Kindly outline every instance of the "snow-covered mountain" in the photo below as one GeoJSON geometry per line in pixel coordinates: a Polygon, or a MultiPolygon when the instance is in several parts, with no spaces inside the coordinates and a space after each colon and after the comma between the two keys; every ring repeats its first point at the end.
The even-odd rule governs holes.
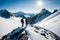
{"type": "Polygon", "coordinates": [[[16,17],[20,17],[22,18],[31,17],[35,15],[30,13],[29,14],[22,12],[21,11],[16,13],[12,13],[6,10],[7,9],[3,9],[1,10],[0,11],[0,17],[9,18],[14,15],[16,17]]]}
{"type": "Polygon", "coordinates": [[[36,15],[35,13],[26,13],[28,14],[24,14],[27,15],[28,17],[32,17],[36,15]]]}
{"type": "Polygon", "coordinates": [[[20,17],[25,18],[24,14],[25,16],[25,13],[20,11],[20,12],[15,13],[13,14],[17,17],[20,17]]]}
{"type": "Polygon", "coordinates": [[[31,17],[35,15],[32,13],[25,13],[20,11],[21,12],[19,12],[13,14],[17,17],[27,18],[25,17],[31,17]]]}
{"type": "Polygon", "coordinates": [[[58,11],[58,9],[56,9],[51,13],[54,13],[58,11]]]}
{"type": "Polygon", "coordinates": [[[14,15],[13,14],[9,12],[5,9],[1,10],[0,11],[0,16],[6,18],[11,18],[9,17],[14,15]]]}
{"type": "Polygon", "coordinates": [[[42,27],[51,31],[60,37],[60,9],[59,11],[53,14],[46,18],[41,22],[34,24],[34,25],[42,27]]]}
{"type": "Polygon", "coordinates": [[[51,15],[52,13],[45,9],[42,9],[40,13],[32,17],[30,17],[28,21],[29,21],[29,24],[33,24],[38,22],[51,15]]]}
{"type": "MultiPolygon", "coordinates": [[[[33,17],[29,17],[32,18],[32,20],[29,21],[30,22],[36,23],[36,24],[32,25],[28,24],[28,26],[26,28],[25,21],[24,21],[24,27],[21,27],[22,24],[21,23],[20,21],[21,21],[21,17],[15,17],[15,16],[10,17],[9,19],[5,19],[6,18],[0,17],[0,39],[4,39],[4,40],[19,40],[19,39],[24,39],[27,38],[26,40],[60,40],[60,34],[59,33],[60,33],[59,29],[60,29],[60,27],[59,27],[60,25],[59,24],[60,24],[60,10],[58,10],[58,12],[54,12],[54,14],[53,14],[47,10],[48,10],[44,9],[41,12],[33,17]],[[23,34],[25,35],[22,37],[23,34]],[[36,22],[38,22],[37,24],[36,22]],[[6,35],[6,34],[8,34],[6,35]],[[34,20],[33,19],[34,19],[34,20]],[[33,20],[33,21],[32,21],[33,20]],[[4,36],[5,35],[5,36],[4,36]]],[[[18,13],[20,15],[20,13],[21,13],[21,16],[23,14],[23,16],[28,14],[27,14],[21,12],[20,13],[18,13]]],[[[16,13],[17,14],[17,13],[16,13]]],[[[24,19],[25,20],[25,19],[24,19]]]]}
{"type": "Polygon", "coordinates": [[[43,22],[49,20],[55,17],[60,14],[60,10],[58,11],[46,18],[41,21],[43,22]]]}

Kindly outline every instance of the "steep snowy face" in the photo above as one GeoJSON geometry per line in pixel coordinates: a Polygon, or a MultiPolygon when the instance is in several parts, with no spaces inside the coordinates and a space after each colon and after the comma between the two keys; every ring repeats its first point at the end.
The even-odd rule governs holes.
{"type": "Polygon", "coordinates": [[[56,12],[58,13],[53,14],[49,17],[46,17],[48,18],[44,21],[40,22],[34,25],[39,26],[40,26],[51,31],[60,37],[60,30],[59,32],[60,28],[60,11],[56,12]],[[47,20],[48,19],[50,20],[47,20]]]}
{"type": "Polygon", "coordinates": [[[0,16],[6,18],[11,18],[9,17],[14,15],[13,14],[9,12],[5,9],[1,10],[0,11],[0,16]]]}
{"type": "Polygon", "coordinates": [[[33,24],[38,22],[42,20],[52,14],[52,13],[45,9],[42,9],[41,12],[33,17],[30,17],[28,21],[29,21],[30,24],[33,24]]]}

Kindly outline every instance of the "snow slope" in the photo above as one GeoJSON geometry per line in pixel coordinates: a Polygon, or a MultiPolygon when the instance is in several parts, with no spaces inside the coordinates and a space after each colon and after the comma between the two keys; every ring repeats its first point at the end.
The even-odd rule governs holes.
{"type": "Polygon", "coordinates": [[[36,29],[34,28],[29,25],[28,26],[27,28],[26,28],[28,36],[29,36],[31,40],[48,40],[46,38],[38,33],[37,34],[34,30],[36,29]]]}
{"type": "Polygon", "coordinates": [[[21,35],[25,31],[27,32],[28,40],[48,40],[46,38],[38,33],[37,33],[34,31],[36,29],[30,26],[29,24],[28,27],[24,27],[23,29],[20,28],[19,27],[14,30],[8,34],[8,37],[6,38],[6,40],[18,40],[20,34],[21,35]],[[14,37],[13,35],[15,35],[14,37]],[[25,30],[25,29],[27,29],[25,30]],[[21,31],[22,30],[22,31],[21,31]],[[21,32],[22,32],[22,33],[21,32]],[[18,33],[18,34],[17,34],[18,33]],[[12,38],[12,39],[11,39],[12,38]]]}
{"type": "Polygon", "coordinates": [[[28,40],[59,40],[57,36],[51,32],[43,28],[39,27],[33,27],[29,25],[28,26],[21,29],[20,27],[19,27],[15,29],[11,32],[9,33],[6,39],[9,40],[18,40],[20,36],[23,32],[26,33],[28,33],[26,35],[28,36],[28,40]],[[38,29],[37,30],[37,28],[38,28],[38,29]],[[24,31],[25,31],[26,32],[24,32],[24,31]]]}
{"type": "MultiPolygon", "coordinates": [[[[37,31],[38,30],[31,26],[29,25],[26,27],[26,30],[23,31],[27,31],[27,35],[30,38],[28,40],[56,40],[51,37],[50,35],[47,35],[48,39],[41,35],[40,33],[43,33],[41,31],[43,31],[45,29],[39,30],[37,31]],[[35,31],[37,31],[36,33],[35,31]],[[38,34],[37,32],[39,32],[38,34]],[[34,31],[34,30],[36,30],[34,31]]],[[[19,32],[20,29],[14,31],[13,33],[11,31],[17,27],[17,24],[19,24],[18,22],[20,21],[17,21],[17,19],[19,19],[19,18],[15,18],[15,17],[13,17],[14,20],[12,20],[12,18],[8,19],[1,18],[1,19],[4,19],[4,21],[12,23],[11,22],[16,22],[16,24],[13,23],[12,25],[9,25],[8,27],[6,23],[4,27],[5,27],[4,29],[2,28],[3,30],[5,30],[6,33],[4,33],[4,31],[0,31],[3,32],[2,35],[4,35],[11,32],[11,35],[14,35],[15,32],[19,32]],[[7,20],[10,20],[10,21],[7,20]],[[7,29],[6,29],[7,26],[7,29]],[[7,30],[9,30],[7,31],[7,30]],[[12,21],[11,20],[12,20],[12,21]],[[15,20],[16,20],[16,21],[15,20]],[[17,22],[16,21],[17,21],[17,22]],[[13,24],[14,24],[14,25],[13,24]],[[14,26],[15,25],[15,26],[14,26]],[[6,27],[5,27],[6,26],[6,27]],[[13,26],[14,26],[14,27],[13,26]],[[10,28],[11,28],[11,29],[10,28]],[[9,29],[10,29],[10,30],[9,29]]],[[[17,36],[19,36],[18,34],[17,36]]],[[[9,35],[8,38],[9,38],[9,35]]],[[[2,21],[4,23],[4,22],[2,21]]],[[[53,36],[55,36],[53,35],[53,36]]],[[[3,27],[3,26],[2,26],[3,27]]],[[[49,32],[48,32],[49,33],[49,32]]],[[[19,34],[20,34],[20,33],[19,34]]],[[[15,39],[14,40],[15,40],[15,39]]]]}
{"type": "Polygon", "coordinates": [[[51,31],[60,37],[60,11],[59,12],[57,12],[57,14],[53,14],[53,15],[51,15],[51,17],[48,17],[46,19],[43,19],[47,21],[43,21],[38,23],[39,23],[33,24],[37,26],[43,27],[42,27],[51,31]],[[58,16],[57,14],[59,14],[58,16]],[[48,18],[49,20],[47,20],[48,18]],[[57,15],[57,16],[56,16],[57,15]]]}
{"type": "Polygon", "coordinates": [[[29,37],[30,35],[31,40],[47,40],[45,37],[31,30],[28,30],[28,32],[30,33],[29,37]]]}
{"type": "Polygon", "coordinates": [[[21,27],[20,18],[12,17],[8,19],[7,19],[0,17],[0,38],[4,35],[5,35],[10,32],[14,29],[18,27],[18,26],[21,27]]]}

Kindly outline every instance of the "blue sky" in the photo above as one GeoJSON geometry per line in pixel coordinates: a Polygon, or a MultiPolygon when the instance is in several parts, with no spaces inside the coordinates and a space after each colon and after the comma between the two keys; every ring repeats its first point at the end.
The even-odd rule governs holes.
{"type": "Polygon", "coordinates": [[[53,11],[55,9],[60,9],[60,0],[0,0],[0,11],[2,9],[6,9],[11,12],[15,12],[22,11],[26,13],[36,13],[40,12],[41,9],[45,8],[50,11],[53,11]],[[40,7],[40,5],[38,8],[37,4],[37,1],[42,1],[44,5],[40,7]]]}

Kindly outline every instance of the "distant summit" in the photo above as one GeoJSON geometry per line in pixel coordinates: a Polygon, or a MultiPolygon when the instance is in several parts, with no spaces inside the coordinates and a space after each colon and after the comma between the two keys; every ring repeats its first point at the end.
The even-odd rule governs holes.
{"type": "Polygon", "coordinates": [[[13,15],[13,14],[9,12],[5,9],[1,10],[0,11],[0,16],[6,18],[11,18],[9,17],[13,15]]]}
{"type": "Polygon", "coordinates": [[[27,16],[30,17],[34,16],[34,14],[29,13],[25,13],[21,11],[14,13],[12,13],[5,9],[1,9],[3,10],[0,10],[0,17],[7,18],[9,18],[14,15],[16,17],[26,18],[27,16]]]}
{"type": "Polygon", "coordinates": [[[31,17],[35,15],[30,13],[25,13],[21,11],[18,11],[20,12],[14,13],[15,17],[23,17],[21,18],[31,17]]]}
{"type": "Polygon", "coordinates": [[[48,14],[52,12],[47,11],[49,10],[43,9],[42,9],[40,13],[41,14],[48,14]]]}
{"type": "Polygon", "coordinates": [[[51,13],[54,13],[58,11],[58,9],[56,9],[51,13]]]}
{"type": "Polygon", "coordinates": [[[14,13],[15,17],[20,17],[25,18],[24,14],[25,16],[25,13],[20,11],[21,12],[14,13]]]}

